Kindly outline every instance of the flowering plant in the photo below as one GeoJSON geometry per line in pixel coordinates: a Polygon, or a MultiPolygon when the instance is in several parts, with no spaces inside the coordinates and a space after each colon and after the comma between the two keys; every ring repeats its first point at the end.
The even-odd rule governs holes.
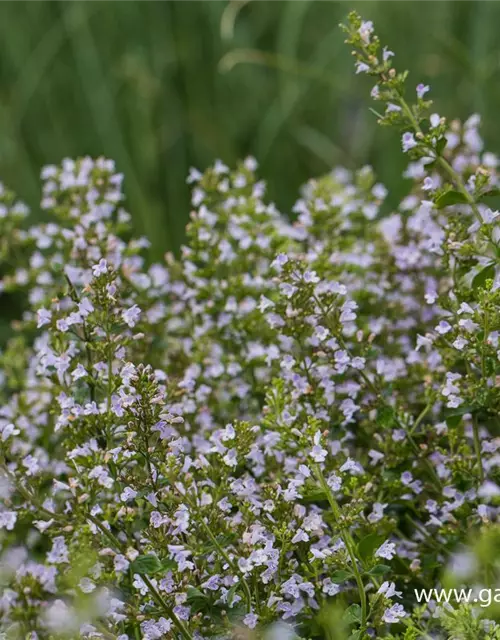
{"type": "Polygon", "coordinates": [[[354,174],[342,169],[307,184],[294,209],[298,219],[293,224],[265,199],[265,184],[255,178],[256,162],[250,158],[233,170],[218,162],[203,174],[191,171],[193,212],[181,258],[147,265],[147,240],[130,238],[129,216],[122,207],[121,177],[110,160],[72,159],[44,169],[42,207],[55,221],[26,227],[26,210],[6,188],[0,191],[0,254],[4,271],[2,290],[25,292],[26,308],[1,356],[0,461],[0,616],[3,638],[195,639],[221,637],[370,638],[500,638],[500,627],[468,605],[454,609],[415,602],[414,590],[459,581],[494,587],[498,576],[500,468],[499,439],[500,226],[488,202],[499,194],[498,157],[483,150],[476,115],[463,124],[432,114],[426,86],[417,85],[415,102],[405,101],[406,74],[392,68],[392,52],[381,46],[371,24],[352,14],[345,29],[356,58],[356,71],[374,77],[372,97],[385,107],[378,121],[401,130],[412,188],[394,212],[383,211],[386,191],[367,166],[354,174]]]}

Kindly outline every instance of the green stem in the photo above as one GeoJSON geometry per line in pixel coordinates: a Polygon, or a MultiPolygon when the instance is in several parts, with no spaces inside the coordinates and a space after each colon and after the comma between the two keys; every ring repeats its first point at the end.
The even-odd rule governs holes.
{"type": "Polygon", "coordinates": [[[234,573],[239,575],[243,589],[245,593],[245,597],[247,604],[247,609],[250,613],[252,605],[252,598],[249,586],[239,569],[219,543],[208,525],[204,521],[201,515],[197,521],[203,528],[218,551],[230,567],[234,573]]]}
{"type": "MultiPolygon", "coordinates": [[[[341,334],[331,324],[328,317],[328,312],[323,306],[318,298],[314,295],[314,299],[324,316],[327,326],[330,330],[337,338],[341,346],[349,355],[352,359],[352,354],[349,348],[345,342],[341,334]]],[[[381,392],[363,370],[358,370],[357,372],[366,385],[383,404],[387,407],[393,408],[385,399],[381,392]]],[[[421,457],[421,452],[412,435],[413,431],[400,421],[395,412],[394,418],[398,427],[404,431],[407,436],[411,446],[418,457],[421,457]]],[[[442,490],[442,483],[433,466],[426,457],[422,458],[439,490],[442,490]]],[[[417,422],[422,419],[421,415],[417,418],[417,422]]]]}
{"type": "Polygon", "coordinates": [[[193,637],[182,621],[177,617],[172,608],[162,597],[158,592],[153,584],[147,575],[142,575],[141,578],[148,588],[155,603],[164,610],[171,619],[183,638],[187,640],[193,640],[193,637]]]}
{"type": "Polygon", "coordinates": [[[481,443],[479,435],[479,427],[478,422],[477,415],[473,413],[472,416],[473,438],[475,455],[476,455],[477,464],[479,475],[479,482],[481,485],[484,481],[484,471],[482,463],[481,448],[481,443]]]}
{"type": "Polygon", "coordinates": [[[0,463],[0,466],[12,483],[25,499],[43,515],[57,521],[68,523],[68,519],[61,515],[50,511],[41,504],[38,499],[33,496],[30,491],[25,488],[17,479],[15,475],[8,469],[6,462],[2,459],[0,463]]]}
{"type": "MultiPolygon", "coordinates": [[[[454,184],[458,191],[463,195],[479,223],[483,226],[483,220],[476,203],[473,197],[466,187],[461,177],[443,156],[439,155],[436,158],[437,163],[442,167],[445,172],[454,184]]],[[[402,95],[398,94],[398,100],[401,107],[406,114],[416,133],[423,134],[422,130],[411,109],[402,95]]],[[[488,241],[494,246],[490,236],[488,241]]]]}
{"type": "MultiPolygon", "coordinates": [[[[192,640],[192,636],[183,623],[176,615],[173,610],[158,592],[150,580],[147,575],[141,575],[141,578],[148,588],[154,601],[166,612],[183,637],[188,640],[192,640]]],[[[87,514],[87,518],[97,526],[100,530],[113,544],[118,550],[122,551],[123,546],[117,538],[96,518],[92,514],[87,514]]]]}
{"type": "Polygon", "coordinates": [[[314,464],[313,468],[316,476],[322,488],[325,492],[336,522],[339,528],[341,537],[344,543],[351,561],[353,571],[359,594],[361,609],[361,627],[363,630],[366,626],[367,616],[367,598],[362,578],[357,564],[357,560],[355,552],[355,544],[349,531],[341,525],[341,513],[340,508],[318,464],[314,464]]]}
{"type": "MultiPolygon", "coordinates": [[[[477,417],[477,413],[472,412],[472,424],[473,438],[474,450],[479,476],[479,484],[482,484],[484,481],[484,471],[482,463],[481,448],[481,443],[479,435],[479,426],[477,417]]],[[[470,378],[472,375],[471,368],[469,363],[466,359],[465,364],[467,374],[470,378]]]]}
{"type": "MultiPolygon", "coordinates": [[[[193,640],[193,637],[180,619],[176,615],[173,610],[157,591],[154,586],[146,575],[142,575],[141,578],[147,586],[153,599],[168,615],[185,640],[193,640]]],[[[38,510],[51,518],[64,520],[64,518],[45,509],[28,490],[18,483],[13,475],[3,462],[1,466],[4,471],[14,482],[16,487],[23,496],[38,510]]],[[[115,537],[113,533],[109,530],[92,514],[88,513],[85,517],[90,521],[108,538],[115,548],[121,552],[124,549],[122,543],[115,537]]]]}
{"type": "MultiPolygon", "coordinates": [[[[88,383],[91,401],[95,401],[95,382],[92,370],[92,355],[90,347],[90,337],[87,330],[85,320],[82,321],[82,329],[86,352],[88,372],[88,383]]],[[[80,297],[77,292],[75,287],[67,274],[65,274],[65,278],[70,290],[70,296],[75,303],[80,303],[80,297]]]]}
{"type": "Polygon", "coordinates": [[[433,403],[433,400],[431,399],[421,412],[416,419],[414,423],[409,431],[410,434],[412,434],[417,430],[421,423],[428,413],[432,407],[433,403]]]}

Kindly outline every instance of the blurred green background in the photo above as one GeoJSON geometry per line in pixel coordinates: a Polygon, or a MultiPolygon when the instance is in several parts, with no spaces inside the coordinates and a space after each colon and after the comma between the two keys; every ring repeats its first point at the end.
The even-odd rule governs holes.
{"type": "Polygon", "coordinates": [[[378,33],[396,53],[395,65],[411,68],[411,86],[421,81],[431,84],[436,109],[443,115],[463,117],[480,110],[489,147],[498,151],[500,136],[498,109],[500,102],[500,2],[440,2],[232,1],[152,2],[133,0],[118,2],[0,1],[0,177],[36,209],[39,197],[39,170],[44,163],[57,163],[65,156],[104,154],[115,159],[126,176],[125,188],[136,231],[150,236],[156,258],[166,249],[178,249],[189,212],[189,192],[185,180],[190,165],[204,168],[218,156],[229,164],[251,152],[259,161],[261,174],[268,181],[270,197],[285,211],[292,205],[301,183],[339,163],[352,168],[370,162],[396,198],[406,189],[400,177],[403,164],[396,136],[376,126],[369,97],[370,81],[353,73],[353,63],[338,24],[353,7],[375,22],[378,33]]]}

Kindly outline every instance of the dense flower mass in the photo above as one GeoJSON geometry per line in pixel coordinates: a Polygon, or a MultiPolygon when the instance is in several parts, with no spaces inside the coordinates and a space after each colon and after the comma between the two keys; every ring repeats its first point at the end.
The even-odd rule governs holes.
{"type": "Polygon", "coordinates": [[[385,204],[387,192],[368,166],[355,173],[339,169],[306,185],[289,219],[267,200],[265,184],[255,177],[256,163],[251,157],[233,170],[218,162],[203,174],[191,171],[193,213],[181,257],[149,264],[147,239],[130,239],[129,214],[123,209],[122,178],[111,160],[85,158],[44,168],[42,206],[52,221],[30,227],[24,222],[28,211],[5,187],[0,190],[1,291],[24,293],[25,309],[0,357],[0,628],[4,638],[96,638],[126,640],[229,638],[500,638],[499,610],[416,602],[414,590],[461,584],[494,588],[498,579],[500,484],[500,327],[500,213],[490,207],[499,193],[498,157],[483,150],[478,115],[461,124],[431,112],[427,86],[418,85],[411,105],[404,99],[406,75],[394,71],[391,51],[381,47],[371,24],[352,14],[346,31],[356,57],[356,71],[373,77],[372,97],[386,109],[379,120],[400,130],[402,151],[408,155],[409,192],[397,207],[385,204]]]}

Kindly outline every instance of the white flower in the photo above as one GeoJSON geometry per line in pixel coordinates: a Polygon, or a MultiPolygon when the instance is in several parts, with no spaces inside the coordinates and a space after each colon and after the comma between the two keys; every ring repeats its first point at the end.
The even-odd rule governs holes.
{"type": "Polygon", "coordinates": [[[121,554],[117,554],[114,558],[114,570],[119,573],[124,573],[128,568],[130,564],[129,560],[123,555],[121,554]]]}
{"type": "Polygon", "coordinates": [[[356,74],[363,73],[367,73],[370,69],[369,65],[363,62],[359,61],[355,63],[355,70],[356,74]]]}
{"type": "Polygon", "coordinates": [[[435,328],[436,332],[440,334],[440,335],[444,335],[452,330],[452,327],[447,321],[441,320],[437,326],[435,328]]]}
{"type": "Polygon", "coordinates": [[[329,578],[325,578],[327,579],[323,580],[322,589],[323,592],[330,596],[333,596],[340,592],[340,587],[338,584],[331,582],[333,581],[329,578]]]}
{"type": "Polygon", "coordinates": [[[103,258],[101,258],[98,264],[94,265],[93,264],[92,270],[95,277],[106,274],[107,272],[108,264],[107,266],[107,261],[103,258]]]}
{"type": "Polygon", "coordinates": [[[79,363],[75,369],[70,373],[72,377],[75,381],[87,375],[87,372],[84,366],[80,363],[79,363]]]}
{"type": "Polygon", "coordinates": [[[45,325],[50,323],[52,316],[52,312],[44,308],[40,308],[37,312],[38,319],[37,328],[40,328],[45,325]]]}
{"type": "Polygon", "coordinates": [[[69,561],[68,549],[65,542],[64,537],[60,536],[54,538],[51,551],[47,555],[47,559],[48,563],[57,564],[70,562],[69,561]]]}
{"type": "Polygon", "coordinates": [[[441,121],[440,115],[436,113],[432,113],[430,117],[430,123],[432,128],[436,128],[440,125],[441,121]]]}
{"type": "Polygon", "coordinates": [[[382,54],[383,60],[385,62],[387,61],[395,55],[393,51],[389,50],[386,46],[384,46],[382,54]]]}
{"type": "Polygon", "coordinates": [[[267,309],[272,307],[275,306],[273,302],[263,295],[261,295],[260,300],[258,307],[261,312],[263,312],[267,309]]]}
{"type": "Polygon", "coordinates": [[[402,597],[402,592],[396,590],[394,582],[385,581],[378,590],[377,593],[384,594],[387,598],[391,598],[395,596],[398,597],[402,597]]]}
{"type": "Polygon", "coordinates": [[[12,511],[0,511],[0,529],[5,529],[8,531],[13,531],[14,527],[17,520],[17,513],[12,511]]]}
{"type": "Polygon", "coordinates": [[[332,473],[328,476],[327,481],[327,483],[330,488],[334,492],[338,492],[340,489],[342,485],[342,479],[334,473],[332,473]]]}
{"type": "Polygon", "coordinates": [[[454,340],[453,345],[457,350],[462,351],[467,344],[468,344],[468,340],[459,336],[454,340]]]}
{"type": "Polygon", "coordinates": [[[328,451],[320,446],[321,436],[321,432],[317,431],[314,437],[314,445],[311,450],[309,454],[314,461],[318,463],[323,462],[326,458],[328,451]]]}
{"type": "Polygon", "coordinates": [[[426,191],[434,190],[434,188],[435,188],[433,179],[431,177],[427,176],[424,180],[422,187],[423,190],[426,191]]]}
{"type": "Polygon", "coordinates": [[[462,404],[463,404],[464,400],[458,396],[452,394],[448,396],[448,400],[447,405],[446,403],[447,408],[457,408],[462,404]]]}
{"type": "Polygon", "coordinates": [[[292,544],[296,544],[300,542],[305,542],[309,541],[309,536],[306,532],[299,528],[297,532],[293,538],[291,539],[292,544]]]}
{"type": "Polygon", "coordinates": [[[400,112],[401,111],[401,107],[398,105],[392,103],[388,103],[386,110],[386,113],[396,112],[400,112]]]}
{"type": "Polygon", "coordinates": [[[423,347],[428,351],[432,346],[432,338],[427,336],[423,336],[419,334],[417,336],[417,340],[416,351],[418,351],[423,347]]]}
{"type": "Polygon", "coordinates": [[[407,132],[403,134],[402,139],[402,147],[404,152],[408,152],[411,149],[417,146],[417,143],[415,139],[413,134],[409,132],[407,132]]]}
{"type": "Polygon", "coordinates": [[[125,323],[131,328],[135,326],[139,318],[141,313],[141,309],[135,303],[133,306],[127,309],[122,312],[122,317],[125,323]]]}
{"type": "Polygon", "coordinates": [[[319,282],[320,280],[315,270],[306,270],[304,273],[303,277],[305,282],[307,283],[311,283],[315,284],[319,282]]]}
{"type": "Polygon", "coordinates": [[[388,624],[398,623],[400,619],[406,616],[406,613],[402,605],[398,603],[387,609],[385,611],[381,619],[388,624]]]}
{"type": "Polygon", "coordinates": [[[371,21],[362,21],[361,25],[358,30],[359,35],[365,44],[369,44],[371,35],[374,31],[373,22],[371,21]]]}
{"type": "Polygon", "coordinates": [[[137,496],[137,492],[130,487],[125,487],[125,488],[122,493],[121,492],[120,499],[124,502],[130,501],[132,500],[137,496]]]}
{"type": "Polygon", "coordinates": [[[385,559],[390,560],[394,557],[395,553],[395,544],[386,540],[375,552],[375,557],[380,557],[385,559]]]}
{"type": "Polygon", "coordinates": [[[285,254],[281,253],[275,258],[271,264],[271,268],[275,269],[276,271],[281,272],[284,266],[289,260],[288,256],[285,254]]]}
{"type": "Polygon", "coordinates": [[[78,304],[78,313],[79,313],[81,317],[85,318],[91,313],[94,311],[94,307],[91,301],[88,297],[85,297],[81,299],[81,300],[78,304]]]}
{"type": "Polygon", "coordinates": [[[7,424],[3,426],[0,423],[0,428],[1,438],[2,442],[6,442],[9,437],[13,435],[17,435],[21,432],[20,431],[13,423],[7,423],[7,424]]]}
{"type": "Polygon", "coordinates": [[[500,495],[500,487],[495,483],[487,479],[480,487],[478,490],[478,496],[482,498],[488,498],[495,497],[500,495]]]}
{"type": "Polygon", "coordinates": [[[96,585],[95,584],[92,580],[86,577],[84,577],[79,581],[79,586],[83,593],[90,593],[96,589],[96,585]]]}
{"type": "Polygon", "coordinates": [[[465,313],[468,314],[472,314],[474,313],[474,309],[468,304],[464,302],[462,302],[458,310],[458,315],[461,315],[465,313]]]}
{"type": "Polygon", "coordinates": [[[430,87],[421,83],[416,87],[417,98],[422,99],[426,93],[430,90],[430,87]]]}
{"type": "Polygon", "coordinates": [[[237,466],[237,453],[235,449],[230,449],[223,458],[224,463],[228,466],[234,468],[237,466]]]}
{"type": "Polygon", "coordinates": [[[243,618],[243,622],[248,628],[253,629],[255,628],[258,622],[258,616],[254,613],[247,613],[243,618]]]}

